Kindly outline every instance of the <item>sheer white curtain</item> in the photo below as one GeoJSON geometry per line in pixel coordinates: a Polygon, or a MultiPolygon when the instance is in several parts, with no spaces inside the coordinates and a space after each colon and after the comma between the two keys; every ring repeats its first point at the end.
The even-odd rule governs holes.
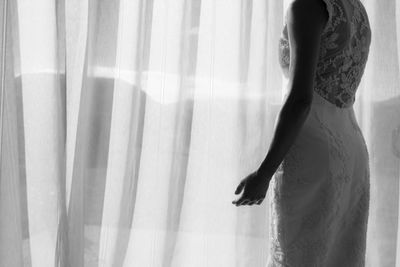
{"type": "MultiPolygon", "coordinates": [[[[286,87],[278,62],[277,46],[288,1],[236,0],[2,0],[0,4],[1,48],[1,82],[0,247],[0,266],[72,266],[265,266],[269,253],[269,219],[268,194],[262,205],[236,207],[230,203],[237,197],[233,192],[240,180],[258,167],[265,155],[272,137],[274,124],[286,87]]],[[[371,194],[366,266],[400,266],[399,195],[400,157],[400,3],[396,1],[363,0],[371,21],[373,37],[370,56],[355,106],[358,121],[366,138],[371,160],[371,194]]]]}

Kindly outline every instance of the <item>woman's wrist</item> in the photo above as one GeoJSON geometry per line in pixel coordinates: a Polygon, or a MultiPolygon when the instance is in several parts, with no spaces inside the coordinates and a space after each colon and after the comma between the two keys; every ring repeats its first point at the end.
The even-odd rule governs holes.
{"type": "Polygon", "coordinates": [[[257,176],[267,179],[271,179],[273,174],[271,170],[268,170],[270,169],[266,167],[262,165],[261,165],[256,172],[257,172],[257,176]]]}

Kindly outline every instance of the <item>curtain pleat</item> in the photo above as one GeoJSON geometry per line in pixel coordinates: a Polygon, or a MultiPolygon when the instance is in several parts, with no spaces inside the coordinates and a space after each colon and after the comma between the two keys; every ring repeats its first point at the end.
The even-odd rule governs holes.
{"type": "MultiPolygon", "coordinates": [[[[88,266],[265,266],[269,253],[270,192],[260,206],[236,207],[230,203],[236,198],[234,191],[239,181],[257,168],[264,158],[271,141],[276,120],[287,86],[278,62],[278,41],[282,31],[284,15],[290,1],[243,0],[239,1],[221,0],[56,0],[2,0],[0,4],[0,78],[0,267],[35,266],[79,267],[88,266]]],[[[358,92],[354,108],[370,154],[371,194],[367,242],[366,266],[394,266],[398,263],[400,232],[398,227],[400,162],[400,23],[400,4],[395,1],[363,0],[372,26],[372,40],[369,58],[358,92]]]]}

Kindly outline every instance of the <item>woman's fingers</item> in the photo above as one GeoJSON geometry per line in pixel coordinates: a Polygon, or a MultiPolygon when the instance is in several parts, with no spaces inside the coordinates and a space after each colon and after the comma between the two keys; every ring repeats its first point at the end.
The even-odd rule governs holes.
{"type": "Polygon", "coordinates": [[[252,205],[256,204],[259,205],[263,202],[264,198],[259,199],[255,200],[252,200],[244,198],[240,198],[240,199],[233,201],[232,203],[236,205],[236,206],[245,205],[252,205]]]}
{"type": "Polygon", "coordinates": [[[239,200],[235,202],[237,203],[232,203],[238,205],[236,206],[243,205],[252,205],[256,203],[256,200],[244,199],[239,199],[239,200]]]}
{"type": "Polygon", "coordinates": [[[236,203],[237,206],[242,205],[243,205],[243,204],[246,199],[242,198],[240,198],[236,203]]]}
{"type": "Polygon", "coordinates": [[[232,204],[238,205],[239,203],[243,201],[243,197],[240,197],[239,199],[232,201],[232,204]]]}
{"type": "Polygon", "coordinates": [[[246,201],[248,202],[250,200],[246,198],[242,196],[242,197],[237,200],[236,202],[236,206],[243,205],[247,202],[246,201]]]}
{"type": "Polygon", "coordinates": [[[263,202],[263,199],[260,199],[256,200],[250,201],[252,202],[248,204],[251,205],[255,204],[257,205],[261,204],[262,200],[263,202]]]}
{"type": "Polygon", "coordinates": [[[247,204],[251,203],[251,201],[247,199],[243,201],[242,204],[245,205],[249,205],[247,204]]]}
{"type": "Polygon", "coordinates": [[[243,181],[245,180],[241,181],[239,185],[237,187],[235,191],[235,194],[240,194],[245,185],[245,181],[243,181]]]}

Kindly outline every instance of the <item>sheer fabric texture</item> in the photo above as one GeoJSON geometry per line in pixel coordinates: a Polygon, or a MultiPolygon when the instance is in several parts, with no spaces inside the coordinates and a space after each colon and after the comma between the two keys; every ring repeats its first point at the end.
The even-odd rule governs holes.
{"type": "MultiPolygon", "coordinates": [[[[281,107],[287,81],[279,65],[281,58],[278,49],[288,1],[232,0],[2,0],[0,4],[1,115],[0,120],[1,151],[0,178],[0,267],[164,266],[180,267],[228,266],[266,266],[274,246],[270,237],[271,209],[268,201],[279,184],[277,178],[270,186],[267,197],[261,205],[235,207],[231,202],[235,198],[234,191],[239,181],[260,165],[270,144],[276,117],[281,107]]],[[[326,57],[338,50],[338,63],[348,79],[333,96],[328,93],[338,74],[321,74],[339,70],[331,65],[322,65],[316,104],[307,126],[321,126],[315,134],[323,139],[309,139],[305,133],[287,157],[296,158],[301,147],[311,140],[319,140],[321,154],[330,148],[322,145],[328,140],[338,167],[332,166],[335,176],[344,168],[347,174],[352,162],[341,165],[340,147],[358,149],[360,165],[354,169],[358,178],[365,171],[362,135],[370,157],[370,201],[365,260],[366,266],[394,266],[400,257],[398,226],[400,159],[400,75],[399,66],[400,6],[398,1],[364,0],[363,5],[368,13],[372,38],[367,61],[361,81],[361,71],[366,52],[360,49],[359,59],[355,55],[350,62],[347,55],[340,56],[348,36],[327,35],[336,47],[326,51],[326,57]],[[347,119],[336,126],[331,112],[337,110],[336,116],[347,119]],[[336,136],[347,131],[348,139],[336,136]],[[334,130],[331,136],[326,134],[329,129],[334,130]]],[[[331,26],[346,28],[347,22],[339,20],[338,0],[333,0],[331,26]]],[[[354,13],[354,28],[348,28],[348,33],[364,31],[362,8],[360,13],[354,13]]],[[[341,200],[355,204],[346,213],[356,213],[366,195],[358,194],[356,198],[341,200]]],[[[354,34],[352,47],[366,47],[361,35],[354,34]]],[[[350,189],[362,192],[364,183],[359,178],[350,189]]],[[[305,225],[314,225],[319,219],[311,215],[305,225]]],[[[346,221],[348,230],[357,221],[346,221]]]]}

